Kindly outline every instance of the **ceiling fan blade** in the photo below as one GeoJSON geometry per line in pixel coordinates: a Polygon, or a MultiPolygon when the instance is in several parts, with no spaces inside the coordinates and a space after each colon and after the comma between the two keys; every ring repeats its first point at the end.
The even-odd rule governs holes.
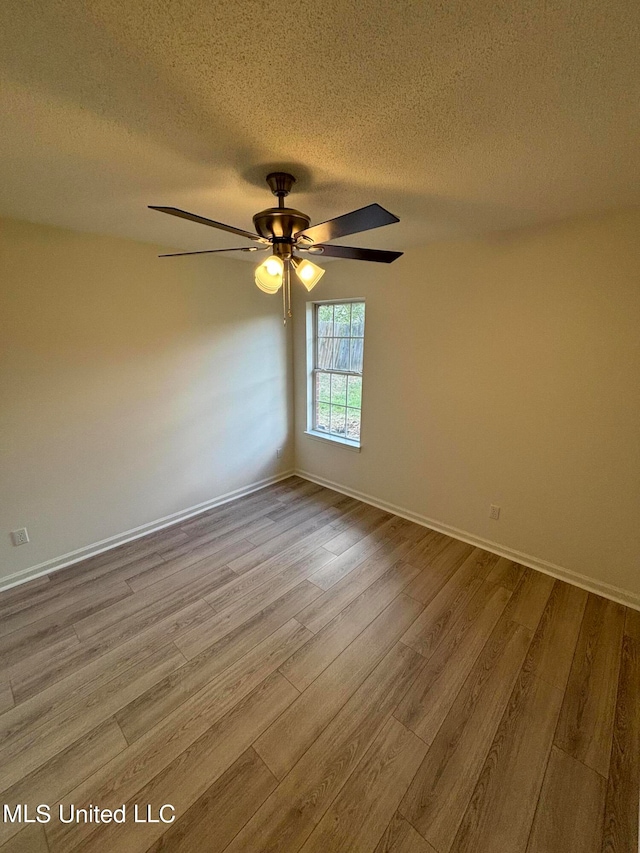
{"type": "Polygon", "coordinates": [[[255,252],[266,251],[270,246],[266,246],[264,247],[245,247],[222,249],[197,251],[193,252],[186,252],[163,254],[157,257],[174,257],[188,255],[197,255],[224,252],[255,252]]]}
{"type": "Polygon", "coordinates": [[[313,243],[326,242],[341,237],[398,222],[400,219],[376,203],[370,205],[308,228],[295,234],[296,238],[303,237],[309,238],[313,243]]]}
{"type": "Polygon", "coordinates": [[[238,235],[263,243],[267,241],[256,234],[197,215],[174,207],[154,206],[149,206],[150,209],[159,211],[174,216],[229,232],[238,235]]]}
{"type": "MultiPolygon", "coordinates": [[[[390,263],[394,261],[404,253],[400,252],[368,249],[335,245],[314,244],[313,249],[321,248],[323,252],[318,254],[324,256],[369,261],[381,263],[390,263]]],[[[310,255],[314,255],[317,253],[311,250],[310,255]]]]}

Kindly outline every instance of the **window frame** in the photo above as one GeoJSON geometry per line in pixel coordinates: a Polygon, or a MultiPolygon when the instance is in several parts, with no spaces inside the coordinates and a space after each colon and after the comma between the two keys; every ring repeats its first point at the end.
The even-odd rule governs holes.
{"type": "Polygon", "coordinates": [[[364,392],[364,331],[362,336],[363,346],[363,372],[348,370],[326,369],[317,367],[319,339],[318,332],[318,318],[319,308],[324,305],[364,304],[365,308],[365,330],[366,328],[366,299],[357,297],[336,299],[307,302],[306,332],[307,354],[307,428],[304,432],[308,437],[335,444],[359,452],[362,444],[362,395],[360,409],[360,439],[355,439],[315,429],[316,417],[316,377],[318,373],[333,375],[356,376],[362,380],[362,387],[361,396],[364,392]]]}

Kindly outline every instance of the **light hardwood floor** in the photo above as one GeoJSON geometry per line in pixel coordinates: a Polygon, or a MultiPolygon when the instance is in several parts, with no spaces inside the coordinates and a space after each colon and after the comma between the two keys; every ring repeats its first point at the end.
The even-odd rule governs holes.
{"type": "Polygon", "coordinates": [[[640,764],[640,613],[295,477],[238,501],[0,595],[0,802],[51,805],[53,818],[47,825],[0,823],[0,852],[13,853],[124,851],[128,853],[276,853],[637,853],[640,764]],[[60,824],[57,813],[59,803],[107,807],[173,804],[178,819],[172,824],[60,824]]]}

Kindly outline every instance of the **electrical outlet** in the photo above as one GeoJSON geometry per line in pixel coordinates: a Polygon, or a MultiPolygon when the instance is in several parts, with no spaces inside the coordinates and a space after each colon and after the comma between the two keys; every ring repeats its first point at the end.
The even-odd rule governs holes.
{"type": "Polygon", "coordinates": [[[283,454],[283,450],[282,448],[278,448],[276,453],[277,457],[277,458],[281,458],[283,454]]]}
{"type": "Polygon", "coordinates": [[[11,532],[11,539],[14,546],[18,546],[30,542],[28,534],[26,527],[18,530],[11,532]]]}
{"type": "Polygon", "coordinates": [[[497,520],[499,519],[500,511],[500,507],[496,505],[490,505],[490,511],[489,515],[490,519],[497,520]]]}

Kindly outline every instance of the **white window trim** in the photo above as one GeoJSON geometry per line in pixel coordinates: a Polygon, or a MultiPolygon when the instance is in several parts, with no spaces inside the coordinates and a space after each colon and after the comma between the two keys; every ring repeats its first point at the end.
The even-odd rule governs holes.
{"type": "MultiPolygon", "coordinates": [[[[364,298],[351,297],[338,299],[324,300],[315,300],[306,303],[306,326],[305,331],[306,339],[307,379],[307,427],[303,433],[311,439],[330,443],[360,453],[362,442],[362,417],[361,421],[361,437],[359,441],[318,431],[313,429],[314,401],[315,338],[316,334],[315,323],[315,309],[316,305],[329,304],[366,303],[364,298]]],[[[365,330],[366,328],[366,308],[365,310],[365,330]]]]}
{"type": "Polygon", "coordinates": [[[304,434],[309,437],[324,442],[329,442],[353,451],[360,452],[362,444],[352,439],[347,439],[339,436],[317,431],[311,429],[307,429],[304,434]]]}

